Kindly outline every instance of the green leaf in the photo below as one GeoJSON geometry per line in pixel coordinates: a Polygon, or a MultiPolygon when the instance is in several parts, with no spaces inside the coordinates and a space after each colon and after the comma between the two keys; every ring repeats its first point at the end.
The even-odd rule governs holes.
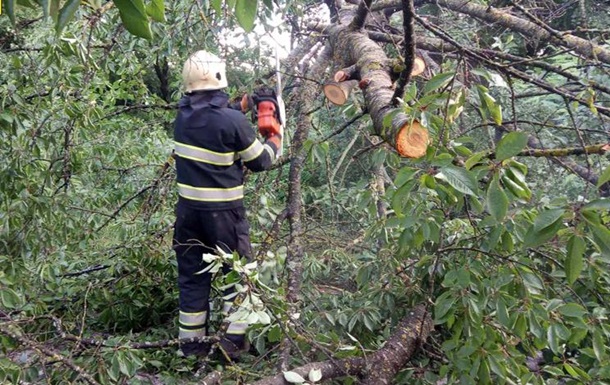
{"type": "Polygon", "coordinates": [[[21,305],[21,300],[19,296],[16,292],[11,289],[6,288],[4,289],[0,289],[0,303],[4,308],[9,309],[18,309],[21,305]]]}
{"type": "Polygon", "coordinates": [[[495,123],[499,126],[502,125],[503,118],[502,115],[502,108],[500,104],[495,103],[495,100],[494,103],[489,103],[488,106],[490,114],[495,123]]]}
{"type": "Polygon", "coordinates": [[[445,292],[437,298],[435,305],[434,311],[435,319],[438,322],[448,313],[452,306],[456,303],[457,299],[451,292],[445,292]]]}
{"type": "Polygon", "coordinates": [[[114,354],[111,360],[111,365],[110,369],[108,373],[111,379],[113,379],[116,383],[120,377],[120,365],[119,361],[118,354],[114,354]]]}
{"type": "Polygon", "coordinates": [[[295,372],[291,371],[286,371],[282,373],[286,381],[292,383],[297,383],[297,384],[306,382],[306,380],[299,374],[295,372]]]}
{"type": "Polygon", "coordinates": [[[565,316],[570,317],[574,317],[579,318],[587,314],[587,310],[580,305],[576,303],[568,303],[564,305],[563,305],[558,308],[559,313],[565,316]]]}
{"type": "Polygon", "coordinates": [[[51,0],[50,3],[49,9],[50,15],[52,19],[55,23],[57,23],[59,8],[60,10],[61,0],[51,0]]]}
{"type": "Polygon", "coordinates": [[[509,167],[509,168],[517,170],[519,174],[523,176],[523,179],[526,174],[527,174],[528,170],[528,167],[524,164],[514,159],[510,159],[505,162],[509,167]]]}
{"type": "Polygon", "coordinates": [[[391,206],[392,208],[398,216],[402,215],[404,204],[409,198],[410,191],[415,187],[416,180],[410,180],[404,184],[397,190],[394,193],[391,200],[391,206]]]}
{"type": "Polygon", "coordinates": [[[530,316],[528,317],[529,323],[529,332],[531,332],[534,336],[538,338],[542,338],[544,334],[544,329],[540,324],[538,317],[533,311],[530,311],[528,315],[530,316]]]}
{"type": "Polygon", "coordinates": [[[515,197],[520,198],[527,200],[531,199],[531,191],[528,186],[525,179],[525,175],[520,170],[516,168],[511,166],[502,170],[503,174],[502,175],[501,180],[505,188],[511,192],[515,197]]]}
{"type": "Polygon", "coordinates": [[[220,14],[222,9],[222,0],[210,0],[211,7],[213,8],[216,13],[220,14]]]}
{"type": "Polygon", "coordinates": [[[550,226],[554,223],[560,218],[561,218],[565,211],[564,209],[559,208],[557,209],[552,209],[546,210],[540,213],[536,218],[534,222],[534,231],[538,232],[550,226]]]}
{"type": "Polygon", "coordinates": [[[578,278],[583,268],[583,256],[585,251],[586,245],[584,240],[581,236],[574,235],[568,240],[567,250],[567,254],[566,259],[564,263],[564,267],[567,281],[571,286],[578,278]]]}
{"type": "Polygon", "coordinates": [[[481,107],[480,111],[486,119],[488,113],[497,125],[502,125],[502,112],[501,107],[496,101],[489,93],[487,88],[479,85],[477,88],[478,95],[480,100],[481,107]]]}
{"type": "Polygon", "coordinates": [[[146,7],[146,11],[149,16],[154,20],[158,22],[164,22],[166,21],[164,13],[165,13],[164,0],[152,0],[146,7]]]}
{"type": "Polygon", "coordinates": [[[610,181],[610,166],[608,166],[603,172],[600,176],[598,180],[597,186],[598,188],[602,186],[604,184],[610,181]]]}
{"type": "Polygon", "coordinates": [[[124,26],[131,34],[148,39],[152,39],[152,34],[145,6],[142,0],[115,0],[114,3],[119,9],[120,16],[124,26]]]}
{"type": "Polygon", "coordinates": [[[562,225],[562,221],[563,220],[559,219],[550,225],[539,231],[536,231],[534,225],[531,226],[525,235],[524,241],[525,247],[535,247],[543,244],[554,237],[561,227],[562,225]]]}
{"type": "Polygon", "coordinates": [[[528,135],[522,132],[511,132],[506,135],[497,143],[495,155],[496,160],[501,161],[509,158],[519,153],[527,145],[528,135]]]}
{"type": "Polygon", "coordinates": [[[503,220],[506,215],[508,208],[509,201],[507,196],[500,186],[497,175],[495,175],[492,180],[488,188],[487,195],[487,206],[489,211],[494,218],[499,222],[503,220]]]}
{"type": "Polygon", "coordinates": [[[580,368],[576,366],[570,365],[570,363],[566,362],[564,362],[563,366],[566,371],[571,376],[587,383],[590,383],[591,377],[584,371],[580,368]]]}
{"type": "Polygon", "coordinates": [[[476,196],[478,192],[477,182],[473,174],[466,169],[452,166],[449,166],[442,168],[440,173],[436,174],[437,178],[444,180],[456,190],[464,194],[476,196]]]}
{"type": "Polygon", "coordinates": [[[590,202],[585,205],[581,208],[581,210],[592,211],[606,211],[610,210],[610,199],[604,198],[600,199],[598,199],[590,202]]]}
{"type": "Polygon", "coordinates": [[[68,23],[73,17],[80,5],[80,0],[68,0],[64,5],[59,11],[57,20],[56,27],[55,27],[57,35],[60,35],[62,31],[68,23]]]}
{"type": "Polygon", "coordinates": [[[117,354],[118,358],[119,368],[120,372],[126,375],[127,376],[131,376],[130,363],[124,353],[123,355],[121,351],[117,354]]]}
{"type": "Polygon", "coordinates": [[[424,87],[423,92],[425,94],[432,92],[445,85],[455,76],[455,72],[445,72],[434,76],[428,81],[424,87]]]}
{"type": "Polygon", "coordinates": [[[559,338],[557,335],[557,331],[554,324],[547,329],[547,338],[548,346],[551,350],[555,354],[559,353],[559,338]]]}
{"type": "Polygon", "coordinates": [[[602,254],[606,256],[610,256],[610,230],[601,224],[594,224],[589,221],[589,227],[592,231],[595,243],[599,248],[602,254]]]}
{"type": "Polygon", "coordinates": [[[281,341],[281,337],[282,335],[281,330],[279,326],[275,325],[269,331],[267,335],[267,338],[269,342],[277,342],[281,341]]]}
{"type": "Polygon", "coordinates": [[[468,170],[472,169],[475,165],[479,163],[479,162],[486,154],[486,152],[482,151],[474,154],[465,161],[465,166],[468,170]]]}
{"type": "Polygon", "coordinates": [[[536,274],[527,272],[522,274],[523,282],[524,284],[530,292],[534,293],[541,292],[544,290],[543,282],[542,281],[536,274]]]}
{"type": "Polygon", "coordinates": [[[509,314],[508,313],[505,301],[501,298],[499,298],[496,304],[496,314],[500,323],[506,327],[511,327],[511,323],[509,314]]]}
{"type": "Polygon", "coordinates": [[[236,17],[241,27],[247,32],[251,32],[253,29],[257,14],[258,0],[237,0],[235,12],[236,17]]]}
{"type": "Polygon", "coordinates": [[[604,339],[601,332],[600,333],[600,329],[596,329],[593,331],[592,340],[594,353],[596,357],[600,362],[605,360],[606,356],[606,349],[604,339]]]}
{"type": "Polygon", "coordinates": [[[505,361],[499,352],[498,354],[497,352],[498,356],[491,354],[487,356],[488,362],[491,370],[495,373],[501,378],[505,378],[507,374],[506,372],[506,368],[505,361]]]}
{"type": "Polygon", "coordinates": [[[517,316],[513,329],[516,335],[522,339],[525,338],[526,333],[527,329],[526,319],[524,315],[523,316],[522,314],[517,316]]]}

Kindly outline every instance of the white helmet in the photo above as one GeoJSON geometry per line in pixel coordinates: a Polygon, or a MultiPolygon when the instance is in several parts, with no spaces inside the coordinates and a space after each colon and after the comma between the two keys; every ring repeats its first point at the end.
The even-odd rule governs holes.
{"type": "Polygon", "coordinates": [[[191,92],[197,90],[215,90],[227,87],[226,70],[226,64],[220,58],[213,54],[206,51],[200,50],[191,55],[186,61],[183,68],[183,82],[186,92],[191,92]]]}

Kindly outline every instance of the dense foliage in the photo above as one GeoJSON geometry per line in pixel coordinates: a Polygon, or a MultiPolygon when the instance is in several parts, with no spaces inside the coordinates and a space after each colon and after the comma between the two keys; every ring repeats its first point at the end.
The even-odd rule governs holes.
{"type": "MultiPolygon", "coordinates": [[[[422,4],[419,36],[456,41],[462,48],[427,52],[432,65],[424,77],[412,78],[400,101],[400,109],[426,126],[432,139],[425,158],[403,159],[373,134],[362,92],[354,92],[348,104],[339,107],[326,104],[321,90],[310,111],[297,104],[303,82],[323,82],[300,74],[296,67],[286,69],[289,131],[307,119],[312,127],[305,142],[295,143],[286,160],[269,173],[247,176],[248,209],[257,264],[247,264],[228,254],[212,259],[234,263],[238,272],[217,280],[218,287],[242,277],[241,309],[251,323],[252,355],[239,364],[222,367],[213,360],[207,371],[223,369],[223,383],[252,382],[275,374],[285,337],[293,344],[290,368],[317,361],[369,356],[383,347],[399,323],[417,303],[425,303],[436,328],[394,382],[414,384],[476,384],[499,383],[544,384],[610,383],[610,307],[610,173],[608,65],[494,25],[487,25],[432,4],[422,4]],[[307,157],[300,179],[302,232],[285,223],[290,181],[288,169],[302,148],[307,157]],[[296,236],[304,249],[304,267],[298,314],[286,299],[291,248],[296,236]],[[530,78],[516,77],[513,66],[530,78]]],[[[272,31],[290,32],[295,53],[305,41],[306,29],[326,5],[308,1],[277,2],[287,23],[278,25],[272,1],[165,2],[159,1],[74,2],[70,1],[4,2],[9,17],[0,17],[0,154],[0,383],[196,383],[196,361],[176,354],[177,273],[171,243],[175,194],[171,135],[175,104],[180,95],[180,64],[193,49],[218,50],[229,62],[229,93],[236,98],[259,82],[271,82],[272,31]]],[[[554,28],[578,33],[607,49],[607,4],[582,2],[599,11],[587,18],[576,2],[527,2],[522,5],[554,28]]],[[[400,11],[389,18],[384,32],[393,32],[403,24],[400,11]]],[[[300,68],[318,52],[315,47],[296,58],[300,68]]],[[[286,371],[287,382],[304,382],[295,372],[286,371]]],[[[400,55],[398,45],[384,46],[389,56],[400,55]]],[[[317,382],[319,372],[311,371],[308,381],[317,382]]],[[[358,382],[355,375],[335,381],[358,382]]],[[[214,318],[211,327],[218,329],[222,320],[214,318]]]]}

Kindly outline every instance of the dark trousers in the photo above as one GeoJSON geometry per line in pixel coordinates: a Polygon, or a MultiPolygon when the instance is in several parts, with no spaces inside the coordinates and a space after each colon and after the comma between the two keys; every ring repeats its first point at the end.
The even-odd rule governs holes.
{"type": "MultiPolygon", "coordinates": [[[[228,253],[237,251],[240,256],[250,258],[252,254],[249,236],[249,227],[243,207],[233,209],[217,211],[200,211],[179,203],[176,208],[176,219],[174,233],[173,246],[177,256],[178,266],[178,277],[181,337],[201,336],[206,334],[201,328],[207,328],[207,321],[209,313],[209,301],[212,277],[210,273],[195,274],[205,269],[209,265],[201,259],[203,254],[217,254],[217,247],[228,253]],[[196,330],[202,331],[197,334],[196,330]]],[[[197,345],[185,344],[181,348],[186,355],[197,351],[197,345]]],[[[229,266],[224,266],[222,270],[226,273],[231,270],[229,266]]]]}

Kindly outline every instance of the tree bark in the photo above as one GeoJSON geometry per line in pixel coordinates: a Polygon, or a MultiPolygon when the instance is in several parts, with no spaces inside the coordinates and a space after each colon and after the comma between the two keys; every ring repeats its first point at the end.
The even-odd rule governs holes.
{"type": "MultiPolygon", "coordinates": [[[[368,37],[366,33],[359,30],[353,30],[345,27],[345,24],[336,24],[329,27],[328,31],[334,59],[340,67],[349,67],[355,64],[361,77],[361,86],[367,108],[372,120],[375,133],[398,150],[398,141],[407,134],[412,122],[412,118],[403,113],[398,109],[392,107],[391,103],[393,95],[393,83],[385,63],[389,60],[382,48],[368,37]]],[[[420,141],[427,147],[428,137],[427,136],[420,141]]],[[[423,152],[419,156],[425,154],[425,147],[423,152]]]]}
{"type": "MultiPolygon", "coordinates": [[[[299,312],[304,250],[302,245],[303,227],[301,217],[302,208],[301,175],[307,156],[303,146],[308,137],[311,124],[308,113],[313,109],[313,104],[319,92],[318,84],[311,82],[306,82],[302,87],[298,103],[302,107],[299,122],[296,129],[292,144],[293,158],[290,166],[289,177],[289,187],[287,209],[290,232],[286,263],[288,273],[286,301],[289,305],[289,317],[291,318],[299,312]]],[[[330,49],[326,48],[321,54],[306,76],[311,79],[321,79],[330,59],[330,49]]],[[[280,357],[280,367],[283,371],[288,363],[291,353],[291,342],[287,336],[282,342],[280,357]]]]}
{"type": "MultiPolygon", "coordinates": [[[[413,309],[399,324],[394,332],[389,338],[383,348],[366,358],[358,357],[312,363],[290,370],[307,379],[311,370],[320,370],[322,374],[322,381],[348,376],[364,376],[364,384],[389,384],[398,371],[412,358],[413,354],[422,342],[426,340],[433,328],[433,322],[430,314],[425,304],[420,304],[413,309]]],[[[282,374],[256,381],[253,385],[289,385],[282,374]]]]}
{"type": "Polygon", "coordinates": [[[433,329],[433,323],[426,305],[420,304],[410,312],[408,316],[400,322],[396,330],[386,343],[383,348],[375,353],[370,359],[371,364],[369,370],[369,375],[367,379],[364,383],[366,385],[389,384],[400,369],[409,361],[416,349],[427,337],[433,329]]]}
{"type": "MultiPolygon", "coordinates": [[[[599,176],[592,170],[590,168],[584,167],[569,159],[560,159],[556,156],[566,156],[565,152],[561,155],[550,156],[549,159],[553,162],[573,173],[579,176],[587,182],[596,187],[599,179],[599,176]]],[[[542,144],[537,138],[530,136],[528,139],[528,147],[535,149],[534,151],[550,151],[548,150],[544,150],[542,144]]],[[[606,183],[599,187],[599,193],[601,197],[610,197],[610,183],[606,183]]],[[[606,153],[609,149],[609,144],[603,144],[597,149],[604,152],[598,152],[600,153],[606,153]]],[[[580,155],[589,154],[582,149],[583,151],[580,155]]],[[[590,146],[596,148],[598,146],[590,146]]],[[[592,148],[588,149],[592,151],[592,148]]]]}
{"type": "MultiPolygon", "coordinates": [[[[567,33],[556,31],[553,33],[531,22],[512,15],[508,12],[489,6],[479,5],[473,2],[469,2],[461,0],[435,0],[430,2],[449,9],[456,12],[466,14],[490,23],[495,23],[526,36],[542,41],[550,41],[552,44],[569,48],[586,58],[592,60],[597,60],[610,65],[610,50],[607,49],[592,42],[567,33]]],[[[394,3],[398,4],[401,0],[395,0],[394,3]]]]}

